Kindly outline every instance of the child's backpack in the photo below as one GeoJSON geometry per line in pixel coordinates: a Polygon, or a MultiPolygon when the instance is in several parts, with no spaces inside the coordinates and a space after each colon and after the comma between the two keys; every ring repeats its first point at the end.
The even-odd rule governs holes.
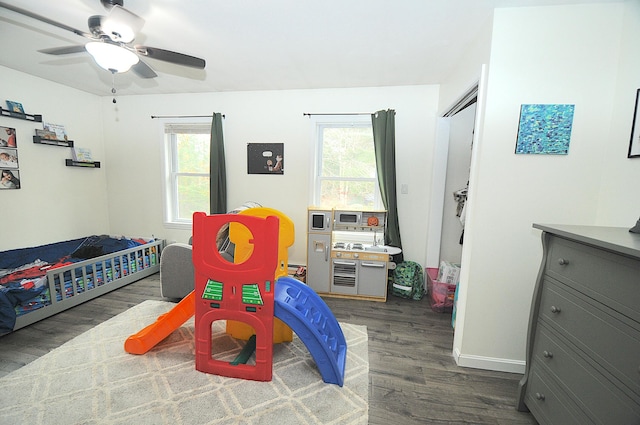
{"type": "Polygon", "coordinates": [[[421,265],[415,262],[409,261],[405,261],[400,263],[399,263],[393,273],[392,294],[399,297],[420,300],[424,295],[424,273],[421,265]]]}

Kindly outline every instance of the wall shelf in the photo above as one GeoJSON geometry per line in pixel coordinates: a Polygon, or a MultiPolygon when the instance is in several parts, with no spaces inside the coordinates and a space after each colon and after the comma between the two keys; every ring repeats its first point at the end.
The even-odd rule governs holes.
{"type": "Polygon", "coordinates": [[[33,143],[40,144],[55,146],[64,147],[73,147],[75,143],[71,140],[60,140],[44,139],[39,136],[35,135],[33,137],[33,143]]]}
{"type": "Polygon", "coordinates": [[[100,168],[100,162],[98,161],[77,161],[70,159],[66,159],[65,161],[65,165],[67,166],[71,166],[89,168],[100,168]]]}
{"type": "Polygon", "coordinates": [[[2,108],[0,108],[0,114],[3,116],[15,118],[35,122],[42,122],[42,115],[38,115],[26,114],[16,112],[2,108]]]}

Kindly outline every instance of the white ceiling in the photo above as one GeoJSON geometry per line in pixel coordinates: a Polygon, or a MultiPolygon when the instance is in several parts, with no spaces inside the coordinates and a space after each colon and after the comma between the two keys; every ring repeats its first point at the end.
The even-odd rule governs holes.
{"type": "MultiPolygon", "coordinates": [[[[144,60],[159,74],[155,79],[141,79],[131,72],[115,75],[115,83],[119,94],[185,93],[227,91],[360,87],[432,84],[441,82],[491,17],[495,7],[533,6],[563,4],[617,2],[621,0],[228,0],[124,0],[124,7],[145,19],[145,24],[134,43],[176,51],[203,58],[208,65],[202,71],[149,59],[144,60]]],[[[0,65],[99,95],[111,95],[112,75],[97,66],[87,53],[60,56],[44,55],[36,50],[86,43],[87,39],[0,7],[0,65]]],[[[88,16],[108,13],[98,0],[0,0],[88,33],[87,22],[88,16]]]]}

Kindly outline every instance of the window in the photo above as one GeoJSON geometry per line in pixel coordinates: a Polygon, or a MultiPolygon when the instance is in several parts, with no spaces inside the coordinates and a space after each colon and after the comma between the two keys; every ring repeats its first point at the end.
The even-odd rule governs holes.
{"type": "Polygon", "coordinates": [[[191,226],[193,212],[199,211],[208,212],[210,204],[209,189],[210,130],[210,123],[197,123],[185,124],[165,123],[165,213],[167,224],[191,226]]]}
{"type": "Polygon", "coordinates": [[[315,120],[316,147],[314,172],[313,204],[323,207],[358,209],[377,209],[381,207],[381,203],[377,178],[371,118],[367,115],[361,116],[318,116],[315,120]]]}

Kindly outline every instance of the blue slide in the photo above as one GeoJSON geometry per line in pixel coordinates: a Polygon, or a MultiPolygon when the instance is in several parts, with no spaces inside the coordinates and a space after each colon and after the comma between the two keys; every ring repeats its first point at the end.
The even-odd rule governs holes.
{"type": "Polygon", "coordinates": [[[280,319],[294,331],[309,350],[319,370],[324,382],[343,386],[347,348],[346,341],[340,325],[326,303],[309,287],[296,279],[288,277],[281,277],[276,281],[274,296],[274,316],[280,319]]]}

